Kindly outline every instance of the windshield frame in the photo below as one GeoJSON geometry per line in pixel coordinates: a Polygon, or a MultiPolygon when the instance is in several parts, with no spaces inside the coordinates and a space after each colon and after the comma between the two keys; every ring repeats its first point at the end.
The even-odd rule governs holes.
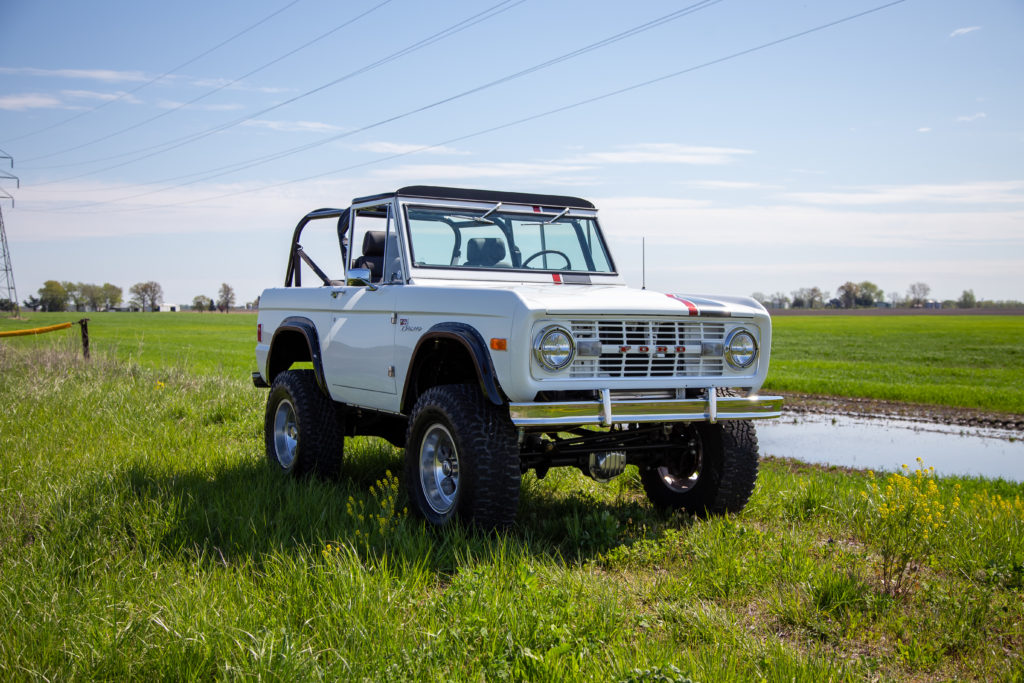
{"type": "MultiPolygon", "coordinates": [[[[547,281],[554,275],[618,278],[619,273],[594,209],[584,209],[560,206],[529,206],[504,203],[428,200],[411,198],[401,202],[403,230],[407,243],[408,262],[411,270],[421,271],[425,277],[459,274],[505,278],[512,276],[519,280],[528,275],[540,276],[547,281]],[[589,221],[593,230],[592,242],[600,252],[596,252],[593,246],[584,255],[586,268],[572,270],[552,268],[476,266],[417,263],[413,243],[413,219],[409,213],[419,209],[447,212],[462,219],[482,218],[481,225],[495,225],[509,243],[506,229],[494,221],[495,217],[511,216],[536,219],[538,225],[572,225],[571,221],[589,221]],[[594,269],[594,256],[600,253],[607,263],[608,270],[594,269]]],[[[465,259],[466,245],[459,229],[449,224],[456,238],[455,252],[465,259]]],[[[574,230],[587,229],[578,223],[572,226],[574,230]]],[[[585,252],[586,246],[581,241],[580,250],[585,252]]]]}

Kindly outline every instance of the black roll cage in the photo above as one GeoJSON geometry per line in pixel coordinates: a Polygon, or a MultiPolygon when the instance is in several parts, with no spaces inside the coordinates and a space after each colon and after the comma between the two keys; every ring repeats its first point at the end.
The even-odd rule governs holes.
{"type": "MultiPolygon", "coordinates": [[[[590,202],[576,197],[476,190],[472,189],[424,186],[409,186],[392,192],[355,199],[352,205],[363,204],[377,200],[384,202],[395,197],[496,202],[538,206],[594,209],[594,205],[590,202]]],[[[284,287],[301,287],[301,266],[303,261],[326,286],[344,285],[345,281],[333,280],[305,253],[299,239],[305,227],[314,220],[337,218],[337,234],[343,265],[347,267],[349,246],[347,237],[352,207],[343,209],[333,208],[322,208],[308,213],[299,221],[294,230],[290,246],[284,287]]],[[[494,222],[506,236],[515,268],[521,268],[521,254],[516,253],[511,228],[503,219],[494,222]]],[[[456,241],[454,254],[461,255],[461,230],[451,220],[446,220],[455,234],[456,241]]],[[[581,224],[570,216],[570,221],[581,243],[589,244],[592,237],[584,238],[581,224]]],[[[583,249],[589,271],[595,271],[592,256],[589,250],[583,249]]],[[[606,253],[613,274],[616,270],[611,255],[606,253]]],[[[439,208],[424,204],[422,208],[439,208]]],[[[357,210],[364,211],[366,207],[357,210]]]]}
{"type": "Polygon", "coordinates": [[[322,281],[326,285],[344,284],[343,282],[332,280],[323,272],[303,250],[299,240],[306,225],[315,220],[338,218],[337,231],[343,264],[347,263],[347,246],[345,235],[348,228],[350,209],[321,208],[307,214],[299,221],[294,230],[291,242],[284,286],[289,287],[301,287],[301,263],[305,262],[322,281]]]}

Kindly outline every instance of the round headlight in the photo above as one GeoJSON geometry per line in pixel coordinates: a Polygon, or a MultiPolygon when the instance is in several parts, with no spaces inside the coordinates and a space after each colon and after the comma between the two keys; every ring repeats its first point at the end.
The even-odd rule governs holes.
{"type": "Polygon", "coordinates": [[[559,370],[564,368],[572,362],[575,354],[575,346],[573,338],[570,332],[562,327],[552,326],[544,329],[535,337],[534,348],[534,355],[542,366],[550,370],[559,370]]]}
{"type": "Polygon", "coordinates": [[[752,365],[757,356],[757,342],[751,333],[742,329],[737,329],[732,332],[727,339],[725,347],[725,357],[729,365],[737,369],[743,369],[752,365]]]}

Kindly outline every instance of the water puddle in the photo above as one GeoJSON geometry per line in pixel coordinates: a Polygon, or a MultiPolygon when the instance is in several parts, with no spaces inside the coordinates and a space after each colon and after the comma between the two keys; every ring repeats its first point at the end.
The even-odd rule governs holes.
{"type": "Polygon", "coordinates": [[[756,422],[761,455],[793,458],[806,462],[887,471],[900,470],[902,463],[916,469],[916,457],[924,458],[925,466],[933,466],[937,475],[965,475],[1007,479],[1018,482],[1024,481],[1024,444],[1020,432],[987,428],[969,428],[904,420],[806,414],[756,422]]]}

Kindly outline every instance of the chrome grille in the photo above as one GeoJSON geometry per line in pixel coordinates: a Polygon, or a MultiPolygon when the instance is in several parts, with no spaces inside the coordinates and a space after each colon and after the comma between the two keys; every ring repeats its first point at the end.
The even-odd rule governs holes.
{"type": "Polygon", "coordinates": [[[703,342],[724,342],[727,327],[722,322],[664,319],[639,319],[635,320],[570,320],[569,326],[577,342],[599,342],[601,349],[600,357],[576,357],[570,369],[570,378],[630,378],[722,376],[725,363],[721,355],[703,357],[701,351],[703,342]]]}

